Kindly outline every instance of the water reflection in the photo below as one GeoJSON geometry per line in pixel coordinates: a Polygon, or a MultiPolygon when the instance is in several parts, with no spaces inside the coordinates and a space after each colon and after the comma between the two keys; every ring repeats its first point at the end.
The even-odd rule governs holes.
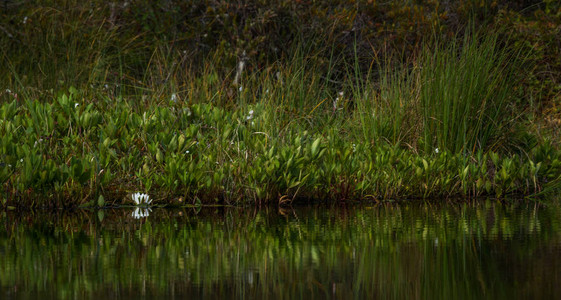
{"type": "Polygon", "coordinates": [[[135,208],[131,215],[133,218],[138,219],[145,218],[149,216],[152,211],[151,208],[144,208],[139,207],[135,208]]]}
{"type": "Polygon", "coordinates": [[[338,208],[265,209],[261,210],[233,209],[174,210],[132,211],[128,210],[82,211],[61,214],[33,213],[2,213],[0,224],[6,230],[0,230],[0,298],[113,298],[117,297],[216,298],[403,298],[407,299],[464,298],[551,298],[561,293],[561,273],[561,209],[555,205],[544,207],[524,204],[507,206],[489,203],[440,206],[420,205],[338,208]],[[141,223],[133,219],[130,214],[144,218],[141,223]]]}

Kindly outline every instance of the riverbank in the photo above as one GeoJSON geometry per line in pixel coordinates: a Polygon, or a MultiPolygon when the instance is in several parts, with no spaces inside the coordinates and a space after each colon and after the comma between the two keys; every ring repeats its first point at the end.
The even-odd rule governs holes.
{"type": "Polygon", "coordinates": [[[561,150],[559,146],[559,82],[561,71],[555,30],[561,8],[548,2],[528,8],[508,5],[476,9],[462,6],[406,5],[370,5],[359,11],[349,2],[339,4],[349,10],[318,11],[306,6],[289,9],[282,5],[257,3],[242,7],[215,2],[204,10],[191,11],[199,5],[170,7],[148,2],[109,4],[102,2],[90,7],[69,0],[61,11],[53,9],[55,2],[5,2],[0,39],[2,69],[10,70],[0,75],[0,190],[2,207],[82,207],[135,204],[132,195],[147,194],[153,205],[237,205],[284,204],[319,200],[332,203],[354,200],[378,202],[384,199],[504,197],[513,195],[535,197],[561,189],[561,150]],[[414,28],[400,28],[404,8],[419,19],[414,28]],[[446,19],[455,11],[455,21],[446,19]],[[430,20],[421,18],[431,11],[430,20]]]}

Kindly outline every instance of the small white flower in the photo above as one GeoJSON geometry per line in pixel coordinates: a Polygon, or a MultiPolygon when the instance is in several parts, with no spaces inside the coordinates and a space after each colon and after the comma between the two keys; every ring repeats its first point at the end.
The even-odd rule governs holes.
{"type": "Polygon", "coordinates": [[[185,154],[189,154],[190,152],[191,151],[187,150],[186,149],[185,154]]]}
{"type": "Polygon", "coordinates": [[[79,103],[75,103],[74,106],[76,109],[80,104],[79,103]]]}
{"type": "Polygon", "coordinates": [[[43,142],[43,139],[40,139],[34,143],[34,147],[35,147],[42,142],[43,142]]]}
{"type": "Polygon", "coordinates": [[[240,91],[238,92],[242,92],[243,90],[243,86],[240,86],[238,90],[240,91]]]}
{"type": "Polygon", "coordinates": [[[24,158],[20,159],[20,162],[22,162],[22,164],[24,160],[22,159],[24,158]]]}
{"type": "Polygon", "coordinates": [[[171,98],[171,102],[172,100],[175,104],[177,101],[177,95],[174,93],[172,93],[171,98]]]}
{"type": "Polygon", "coordinates": [[[250,115],[246,116],[246,120],[251,120],[253,117],[254,112],[255,111],[251,110],[250,109],[249,114],[250,115]]]}
{"type": "Polygon", "coordinates": [[[6,89],[5,92],[9,94],[13,93],[12,92],[10,89],[6,89]]]}
{"type": "Polygon", "coordinates": [[[28,16],[25,16],[23,19],[22,23],[25,24],[26,24],[28,20],[28,16]]]}
{"type": "Polygon", "coordinates": [[[142,193],[133,193],[131,196],[132,200],[134,201],[136,205],[141,205],[143,204],[148,205],[153,201],[149,199],[149,195],[142,193]]]}
{"type": "Polygon", "coordinates": [[[104,84],[104,89],[109,89],[109,85],[108,84],[104,84]]]}
{"type": "Polygon", "coordinates": [[[437,148],[433,151],[436,151],[434,152],[438,154],[439,152],[439,148],[437,148]]]}

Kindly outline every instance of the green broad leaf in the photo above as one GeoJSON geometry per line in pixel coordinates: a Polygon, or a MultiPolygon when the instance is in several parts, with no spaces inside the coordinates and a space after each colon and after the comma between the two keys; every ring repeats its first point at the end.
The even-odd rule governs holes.
{"type": "Polygon", "coordinates": [[[319,151],[319,147],[321,140],[321,138],[317,138],[312,144],[311,149],[311,154],[312,158],[316,157],[319,151]]]}
{"type": "Polygon", "coordinates": [[[273,156],[275,147],[273,145],[269,150],[267,154],[268,159],[269,158],[272,158],[273,156]]]}
{"type": "Polygon", "coordinates": [[[177,143],[178,139],[176,135],[174,135],[168,145],[168,147],[169,151],[173,152],[174,151],[177,149],[177,143]]]}
{"type": "Polygon", "coordinates": [[[185,144],[185,136],[182,134],[181,134],[178,139],[178,150],[182,151],[185,144]]]}
{"type": "Polygon", "coordinates": [[[160,163],[163,161],[163,155],[160,149],[158,149],[156,153],[156,161],[160,163]]]}
{"type": "Polygon", "coordinates": [[[423,158],[422,161],[424,168],[425,171],[428,171],[429,167],[429,165],[427,161],[423,158]]]}
{"type": "Polygon", "coordinates": [[[484,185],[484,180],[481,178],[479,178],[476,182],[476,188],[479,189],[484,185]]]}
{"type": "Polygon", "coordinates": [[[469,166],[470,165],[466,166],[462,172],[462,178],[465,178],[467,175],[469,170],[469,166]]]}
{"type": "MultiPolygon", "coordinates": [[[[103,195],[99,195],[97,202],[97,204],[99,207],[103,207],[105,203],[105,201],[103,195]]],[[[99,217],[99,213],[98,211],[98,215],[99,217]]],[[[103,219],[102,217],[101,219],[103,219]]]]}
{"type": "Polygon", "coordinates": [[[73,86],[72,85],[69,89],[69,93],[72,95],[77,94],[80,92],[73,86]]]}
{"type": "Polygon", "coordinates": [[[492,152],[488,155],[490,155],[492,161],[497,168],[499,165],[499,158],[498,154],[497,154],[493,152],[492,152]]]}
{"type": "Polygon", "coordinates": [[[291,156],[288,160],[286,164],[286,169],[289,170],[292,165],[293,161],[293,156],[291,156]]]}
{"type": "Polygon", "coordinates": [[[289,189],[293,188],[301,184],[301,181],[295,181],[297,182],[293,182],[288,186],[288,190],[289,189]]]}

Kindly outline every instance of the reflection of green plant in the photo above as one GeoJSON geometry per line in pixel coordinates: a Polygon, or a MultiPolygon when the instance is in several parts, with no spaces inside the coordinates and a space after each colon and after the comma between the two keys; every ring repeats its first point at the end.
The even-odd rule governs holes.
{"type": "Polygon", "coordinates": [[[203,209],[198,215],[189,210],[155,210],[141,222],[130,222],[130,210],[101,210],[103,216],[77,210],[70,214],[18,214],[6,213],[0,217],[0,247],[4,251],[0,266],[3,271],[2,290],[16,285],[27,292],[54,293],[59,297],[89,296],[106,290],[157,295],[170,293],[172,285],[187,294],[249,295],[265,295],[291,298],[302,293],[322,294],[326,286],[336,285],[341,298],[364,295],[401,295],[406,298],[421,298],[420,294],[450,296],[461,294],[478,298],[519,291],[518,281],[534,275],[532,287],[527,292],[533,295],[549,282],[548,276],[536,276],[558,265],[554,251],[547,250],[560,242],[560,213],[558,205],[551,205],[546,208],[505,206],[490,201],[475,205],[465,204],[443,206],[413,205],[350,208],[337,210],[323,208],[282,211],[289,214],[282,215],[274,211],[241,212],[237,209],[228,210],[203,209]],[[490,282],[496,287],[491,290],[486,288],[490,282]]]}

